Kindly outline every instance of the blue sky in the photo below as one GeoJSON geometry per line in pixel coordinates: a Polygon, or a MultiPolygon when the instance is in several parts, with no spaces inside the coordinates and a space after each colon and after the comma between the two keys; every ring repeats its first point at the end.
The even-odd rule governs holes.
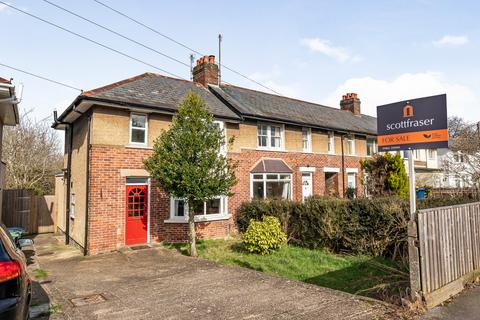
{"type": "MultiPolygon", "coordinates": [[[[203,53],[217,55],[217,34],[222,33],[224,37],[222,51],[223,63],[263,83],[284,95],[330,105],[336,107],[342,94],[356,91],[362,101],[362,112],[375,115],[376,105],[429,95],[447,93],[449,114],[462,116],[470,121],[480,121],[480,25],[476,16],[480,9],[480,2],[472,1],[204,1],[164,1],[102,0],[114,7],[203,53]]],[[[113,53],[0,5],[0,27],[3,32],[0,54],[0,63],[7,64],[88,90],[148,71],[158,71],[113,53]]],[[[189,78],[188,68],[128,42],[57,9],[42,1],[8,0],[11,4],[78,32],[185,78],[189,78]]],[[[92,0],[71,1],[51,0],[77,13],[94,20],[189,64],[189,51],[158,36],[100,6],[92,0]]],[[[0,66],[0,76],[6,78],[14,77],[15,83],[24,85],[22,108],[33,109],[36,117],[40,119],[50,116],[54,110],[63,111],[78,93],[0,66]]],[[[230,83],[260,90],[264,89],[224,69],[223,79],[230,83]]]]}

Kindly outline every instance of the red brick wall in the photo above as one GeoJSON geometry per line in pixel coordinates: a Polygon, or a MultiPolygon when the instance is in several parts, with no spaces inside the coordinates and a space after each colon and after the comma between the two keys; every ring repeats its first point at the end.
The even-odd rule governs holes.
{"type": "MultiPolygon", "coordinates": [[[[111,251],[123,246],[125,242],[125,205],[126,177],[121,176],[120,169],[143,169],[143,160],[151,154],[152,150],[110,146],[92,145],[90,160],[89,248],[90,254],[111,251]]],[[[243,150],[242,152],[228,154],[233,159],[238,161],[237,177],[239,183],[231,190],[236,194],[228,200],[228,212],[234,216],[241,203],[250,199],[250,170],[261,157],[276,158],[282,159],[293,169],[293,200],[301,201],[301,174],[298,167],[304,166],[316,167],[316,171],[313,175],[313,194],[323,195],[325,182],[323,168],[328,167],[341,168],[341,156],[285,152],[275,152],[252,150],[243,150]]],[[[150,232],[152,241],[159,241],[178,242],[187,240],[188,225],[184,223],[165,223],[170,214],[170,198],[162,189],[157,181],[152,181],[150,193],[150,232]]],[[[198,238],[214,238],[223,237],[236,232],[233,218],[225,220],[197,223],[198,238]]],[[[345,157],[345,168],[359,168],[359,157],[345,157]]],[[[339,176],[339,194],[343,194],[342,189],[342,175],[340,171],[339,176]]],[[[361,186],[360,175],[357,175],[357,186],[361,186]]]]}
{"type": "MultiPolygon", "coordinates": [[[[152,151],[147,149],[129,148],[110,146],[92,145],[91,149],[90,164],[89,238],[88,245],[90,254],[111,251],[123,246],[125,242],[125,209],[126,177],[121,176],[120,169],[143,169],[143,160],[149,156],[152,151]]],[[[163,241],[174,242],[185,241],[187,237],[188,225],[184,223],[163,223],[170,217],[170,198],[162,189],[157,181],[152,181],[150,193],[150,232],[152,241],[163,241]]],[[[210,238],[223,237],[234,231],[232,219],[226,220],[197,223],[198,238],[210,238]]]]}
{"type": "MultiPolygon", "coordinates": [[[[300,167],[315,167],[316,169],[312,176],[313,182],[313,195],[324,195],[325,190],[325,180],[324,167],[331,167],[340,169],[338,176],[338,195],[343,196],[342,169],[342,157],[339,155],[315,154],[311,153],[249,150],[244,149],[239,153],[230,153],[229,157],[238,163],[236,174],[239,183],[232,189],[234,196],[229,199],[229,212],[234,215],[242,202],[250,200],[250,171],[261,157],[270,158],[275,158],[282,159],[293,170],[293,201],[299,201],[302,199],[301,177],[300,167]]],[[[359,174],[356,175],[356,183],[358,195],[362,196],[361,179],[361,170],[359,161],[362,157],[345,156],[345,168],[358,168],[359,174]]],[[[345,187],[347,184],[345,173],[345,187]]]]}

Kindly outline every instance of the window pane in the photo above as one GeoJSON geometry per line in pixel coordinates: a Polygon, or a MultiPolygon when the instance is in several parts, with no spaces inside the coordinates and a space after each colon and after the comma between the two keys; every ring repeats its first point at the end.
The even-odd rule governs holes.
{"type": "MultiPolygon", "coordinates": [[[[290,180],[290,175],[280,175],[280,179],[286,179],[290,180]]],[[[309,173],[306,174],[309,175],[309,173]]]]}
{"type": "Polygon", "coordinates": [[[175,210],[174,212],[175,216],[180,217],[181,217],[185,216],[185,201],[183,200],[175,200],[174,202],[175,206],[175,210]]]}
{"type": "Polygon", "coordinates": [[[267,128],[269,128],[265,125],[258,125],[257,128],[258,131],[258,135],[262,135],[266,136],[267,134],[267,128]]]}
{"type": "Polygon", "coordinates": [[[258,145],[262,147],[267,147],[267,137],[265,136],[259,136],[258,139],[258,145]]]}
{"type": "Polygon", "coordinates": [[[276,180],[278,179],[278,175],[276,174],[267,174],[267,179],[272,179],[276,180]]]}
{"type": "Polygon", "coordinates": [[[281,144],[281,138],[279,137],[273,137],[272,135],[271,140],[271,147],[280,148],[281,144]]]}
{"type": "Polygon", "coordinates": [[[204,213],[204,202],[202,201],[196,200],[193,202],[194,210],[195,215],[203,215],[204,213]]]}
{"type": "Polygon", "coordinates": [[[266,186],[266,197],[268,198],[289,199],[290,199],[290,182],[288,181],[281,181],[275,182],[271,181],[267,181],[266,186]]]}
{"type": "Polygon", "coordinates": [[[131,141],[137,143],[145,143],[145,131],[142,129],[132,129],[131,137],[131,141]]]}
{"type": "Polygon", "coordinates": [[[254,181],[253,184],[253,198],[256,199],[263,199],[264,197],[264,185],[263,181],[254,181]]]}
{"type": "Polygon", "coordinates": [[[280,127],[272,126],[271,127],[271,136],[274,137],[280,137],[280,127]]]}
{"type": "Polygon", "coordinates": [[[263,178],[263,175],[261,174],[254,174],[253,177],[253,179],[260,180],[264,179],[263,178]]]}
{"type": "Polygon", "coordinates": [[[132,123],[132,127],[141,128],[145,128],[146,124],[146,116],[144,115],[132,115],[131,118],[132,123]]]}
{"type": "Polygon", "coordinates": [[[221,212],[221,208],[220,202],[221,204],[221,199],[219,198],[217,199],[211,199],[206,201],[206,214],[220,214],[221,212]]]}

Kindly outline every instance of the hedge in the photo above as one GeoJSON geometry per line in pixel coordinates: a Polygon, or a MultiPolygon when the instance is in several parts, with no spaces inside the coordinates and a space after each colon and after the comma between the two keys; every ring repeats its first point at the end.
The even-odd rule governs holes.
{"type": "MultiPolygon", "coordinates": [[[[397,258],[406,258],[407,248],[407,226],[409,215],[409,204],[407,199],[392,196],[388,197],[346,199],[319,197],[312,197],[301,203],[282,200],[255,200],[243,203],[240,207],[236,216],[236,222],[240,232],[245,232],[251,219],[261,220],[263,216],[273,216],[279,219],[282,229],[287,235],[288,243],[302,247],[327,249],[336,252],[345,252],[397,258]]],[[[432,199],[418,202],[418,208],[422,208],[472,202],[467,199],[432,199]]]]}

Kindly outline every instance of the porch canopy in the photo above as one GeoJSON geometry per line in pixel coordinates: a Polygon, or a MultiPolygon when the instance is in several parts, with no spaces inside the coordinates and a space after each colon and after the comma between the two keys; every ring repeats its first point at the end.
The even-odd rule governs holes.
{"type": "Polygon", "coordinates": [[[293,172],[290,168],[283,160],[279,159],[261,159],[254,167],[251,171],[251,173],[287,173],[291,174],[293,172]]]}

